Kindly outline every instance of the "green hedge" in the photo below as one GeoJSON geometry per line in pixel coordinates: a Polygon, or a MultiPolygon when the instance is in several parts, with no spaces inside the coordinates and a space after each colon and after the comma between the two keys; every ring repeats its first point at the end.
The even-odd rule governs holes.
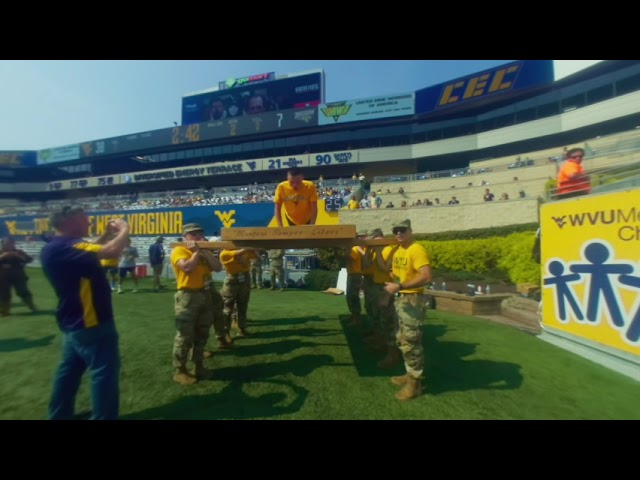
{"type": "Polygon", "coordinates": [[[415,234],[414,237],[417,240],[439,241],[452,240],[465,240],[498,237],[504,237],[514,233],[523,232],[535,232],[539,226],[537,223],[529,223],[527,224],[513,225],[507,226],[484,228],[434,233],[430,234],[415,234]]]}
{"type": "Polygon", "coordinates": [[[540,267],[532,258],[532,251],[535,238],[535,232],[521,232],[502,237],[482,238],[470,240],[430,241],[418,241],[427,248],[431,262],[432,268],[446,270],[454,272],[473,272],[477,274],[492,274],[496,271],[501,271],[505,273],[509,280],[515,284],[522,283],[540,283],[540,267]]]}
{"type": "Polygon", "coordinates": [[[304,278],[305,285],[308,290],[323,291],[329,288],[335,288],[338,279],[339,271],[315,270],[311,270],[304,278]]]}

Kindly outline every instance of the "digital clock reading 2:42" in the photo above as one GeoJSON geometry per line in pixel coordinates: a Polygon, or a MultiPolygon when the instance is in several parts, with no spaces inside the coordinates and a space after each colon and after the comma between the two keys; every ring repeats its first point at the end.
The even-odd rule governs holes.
{"type": "Polygon", "coordinates": [[[200,124],[194,124],[186,126],[172,128],[172,144],[178,144],[194,142],[200,141],[200,124]]]}

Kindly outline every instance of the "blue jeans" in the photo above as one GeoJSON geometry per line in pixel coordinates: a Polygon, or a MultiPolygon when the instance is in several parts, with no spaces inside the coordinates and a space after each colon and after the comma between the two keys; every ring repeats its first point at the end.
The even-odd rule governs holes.
{"type": "Polygon", "coordinates": [[[118,418],[119,408],[119,383],[120,361],[118,349],[118,335],[113,321],[91,328],[70,332],[63,332],[63,346],[62,359],[55,376],[52,395],[49,406],[48,418],[52,420],[72,419],[74,415],[74,409],[76,396],[84,372],[89,368],[91,375],[92,419],[114,420],[118,418]]]}

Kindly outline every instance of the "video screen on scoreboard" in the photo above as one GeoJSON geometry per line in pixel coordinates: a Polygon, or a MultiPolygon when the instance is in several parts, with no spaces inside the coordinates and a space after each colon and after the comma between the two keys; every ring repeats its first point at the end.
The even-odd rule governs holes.
{"type": "Polygon", "coordinates": [[[188,96],[182,98],[182,124],[186,125],[245,116],[268,112],[301,108],[312,107],[324,102],[323,72],[315,72],[307,74],[258,83],[251,84],[188,96]]]}

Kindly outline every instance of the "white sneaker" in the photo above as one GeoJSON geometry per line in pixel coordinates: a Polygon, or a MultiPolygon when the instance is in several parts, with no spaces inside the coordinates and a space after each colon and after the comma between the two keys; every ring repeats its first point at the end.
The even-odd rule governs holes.
{"type": "Polygon", "coordinates": [[[139,290],[136,289],[132,290],[131,294],[132,293],[138,293],[138,291],[139,290]]]}
{"type": "Polygon", "coordinates": [[[119,294],[120,294],[124,293],[122,289],[118,289],[117,292],[119,294]]]}

